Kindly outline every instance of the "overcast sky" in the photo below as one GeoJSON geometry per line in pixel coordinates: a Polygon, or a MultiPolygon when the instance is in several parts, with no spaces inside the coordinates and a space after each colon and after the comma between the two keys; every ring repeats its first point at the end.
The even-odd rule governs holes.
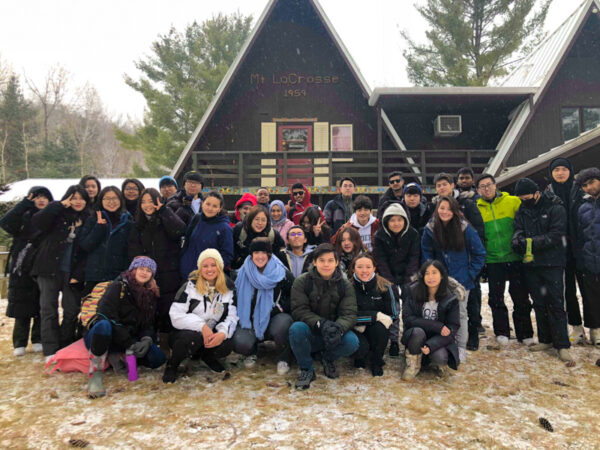
{"type": "MultiPolygon", "coordinates": [[[[144,98],[124,83],[122,74],[137,75],[133,62],[149,53],[152,42],[172,26],[179,30],[195,20],[200,22],[220,12],[228,14],[238,11],[246,15],[252,14],[256,21],[269,0],[26,0],[10,1],[0,2],[0,60],[10,65],[15,72],[28,77],[37,83],[41,83],[50,67],[60,64],[70,72],[76,86],[89,82],[95,86],[110,114],[141,119],[145,105],[144,98]]],[[[424,0],[320,0],[321,5],[371,87],[392,86],[409,86],[402,54],[403,42],[399,35],[399,29],[406,29],[414,37],[421,40],[424,35],[425,23],[413,7],[414,3],[424,4],[424,0]]],[[[577,0],[553,0],[545,28],[550,31],[558,27],[575,9],[581,2],[577,0]]]]}

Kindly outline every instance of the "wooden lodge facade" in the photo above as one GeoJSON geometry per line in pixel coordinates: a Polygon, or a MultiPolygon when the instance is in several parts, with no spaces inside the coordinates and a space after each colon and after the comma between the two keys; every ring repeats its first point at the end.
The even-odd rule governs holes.
{"type": "MultiPolygon", "coordinates": [[[[336,194],[335,182],[343,175],[354,176],[360,192],[380,195],[387,187],[387,173],[397,169],[428,187],[435,174],[443,171],[454,173],[462,166],[471,166],[476,173],[489,172],[501,176],[554,149],[590,134],[600,121],[600,0],[586,0],[560,28],[546,39],[499,87],[377,88],[372,92],[317,0],[270,0],[243,48],[223,80],[205,114],[173,169],[172,175],[180,179],[186,171],[195,169],[203,173],[207,189],[219,188],[224,194],[239,194],[265,185],[275,194],[287,194],[289,186],[298,180],[309,186],[316,194],[336,194]]],[[[597,145],[587,140],[579,150],[589,156],[581,164],[600,165],[597,145]]]]}

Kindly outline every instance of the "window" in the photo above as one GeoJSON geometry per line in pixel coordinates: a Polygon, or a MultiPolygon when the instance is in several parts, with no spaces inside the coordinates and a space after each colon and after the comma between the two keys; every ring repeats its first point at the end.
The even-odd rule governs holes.
{"type": "MultiPolygon", "coordinates": [[[[353,124],[336,124],[330,126],[331,151],[353,151],[353,124]]],[[[352,162],[354,158],[333,158],[333,162],[352,162]]]]}
{"type": "Polygon", "coordinates": [[[566,141],[576,138],[583,132],[591,130],[600,125],[600,107],[566,107],[561,110],[563,140],[566,141]]]}

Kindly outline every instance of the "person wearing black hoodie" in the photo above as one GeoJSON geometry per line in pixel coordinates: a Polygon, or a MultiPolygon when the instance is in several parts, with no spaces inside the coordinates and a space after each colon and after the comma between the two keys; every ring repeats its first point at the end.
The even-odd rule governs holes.
{"type": "Polygon", "coordinates": [[[79,184],[69,187],[62,199],[51,203],[32,217],[32,226],[44,237],[38,249],[31,274],[35,277],[40,290],[41,332],[43,352],[46,357],[50,357],[60,349],[75,341],[77,324],[84,279],[85,256],[80,246],[83,233],[83,225],[90,214],[88,207],[89,198],[84,187],[79,184]],[[63,311],[62,323],[59,327],[58,301],[60,292],[62,292],[61,304],[63,311]]]}
{"type": "Polygon", "coordinates": [[[402,200],[405,181],[400,171],[393,171],[388,176],[389,187],[379,200],[379,204],[377,213],[377,217],[380,221],[386,208],[393,203],[400,203],[402,200]]]}
{"type": "Polygon", "coordinates": [[[572,328],[570,338],[571,344],[581,344],[585,342],[585,336],[582,324],[582,318],[577,297],[576,281],[579,286],[579,290],[582,296],[586,295],[583,285],[584,281],[582,272],[576,269],[575,256],[573,252],[573,244],[576,238],[577,222],[577,215],[579,207],[584,203],[584,193],[578,184],[574,182],[574,172],[571,162],[565,158],[557,158],[551,161],[549,168],[550,182],[547,189],[561,199],[567,213],[567,260],[565,268],[565,297],[568,323],[572,328]]]}
{"type": "Polygon", "coordinates": [[[570,345],[567,327],[567,319],[564,307],[564,289],[563,276],[566,259],[566,243],[567,217],[565,209],[560,198],[548,191],[541,193],[537,184],[529,178],[522,178],[515,185],[515,194],[521,199],[521,205],[515,214],[512,246],[516,253],[523,255],[523,267],[527,284],[533,303],[537,325],[539,343],[530,347],[531,351],[544,351],[553,347],[557,349],[561,360],[570,363],[574,361],[569,351],[570,345]]]}
{"type": "Polygon", "coordinates": [[[139,198],[141,193],[144,189],[144,186],[139,179],[130,179],[128,178],[123,181],[121,189],[123,195],[125,199],[125,206],[128,212],[131,214],[132,218],[136,218],[136,212],[139,198]]]}
{"type": "Polygon", "coordinates": [[[411,226],[419,232],[419,236],[422,237],[425,227],[430,219],[433,211],[428,207],[426,198],[423,195],[421,186],[419,184],[412,182],[404,186],[403,197],[401,204],[408,215],[411,226]]]}
{"type": "Polygon", "coordinates": [[[166,206],[173,210],[188,226],[192,219],[197,214],[201,212],[202,196],[202,190],[204,185],[202,177],[197,171],[189,171],[184,175],[183,182],[183,188],[169,199],[166,206]]]}
{"type": "Polygon", "coordinates": [[[15,356],[23,356],[31,335],[31,340],[34,352],[42,352],[41,340],[39,290],[36,283],[30,274],[31,266],[31,259],[40,240],[40,233],[33,228],[31,222],[32,216],[37,212],[45,208],[53,199],[52,195],[47,188],[40,186],[34,186],[28,191],[28,196],[19,202],[0,219],[0,227],[13,236],[5,271],[9,274],[8,293],[8,305],[6,311],[6,315],[15,319],[12,338],[15,356]]]}

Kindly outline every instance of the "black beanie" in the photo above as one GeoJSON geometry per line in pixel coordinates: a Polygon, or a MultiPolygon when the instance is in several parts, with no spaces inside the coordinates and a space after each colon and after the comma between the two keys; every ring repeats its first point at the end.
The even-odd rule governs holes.
{"type": "Polygon", "coordinates": [[[561,166],[566,168],[570,171],[572,171],[572,165],[569,160],[568,160],[564,158],[555,158],[551,163],[550,168],[550,172],[551,172],[557,167],[561,166]]]}
{"type": "Polygon", "coordinates": [[[49,189],[43,186],[34,186],[29,189],[28,194],[28,196],[33,193],[33,198],[40,196],[44,196],[45,197],[51,202],[53,201],[53,197],[52,194],[49,189]]]}
{"type": "Polygon", "coordinates": [[[254,252],[258,251],[262,251],[268,253],[270,256],[272,253],[272,247],[270,241],[266,238],[254,238],[249,247],[249,253],[251,254],[254,252]]]}
{"type": "Polygon", "coordinates": [[[534,194],[540,190],[538,185],[532,180],[528,178],[522,178],[516,183],[514,195],[519,196],[531,194],[534,194]]]}

